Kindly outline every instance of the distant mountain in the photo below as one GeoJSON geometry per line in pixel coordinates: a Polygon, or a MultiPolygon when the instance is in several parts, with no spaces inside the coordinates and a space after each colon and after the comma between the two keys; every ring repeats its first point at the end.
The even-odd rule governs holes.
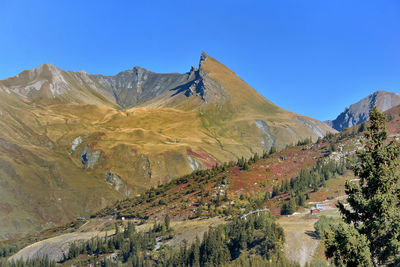
{"type": "Polygon", "coordinates": [[[93,75],[82,72],[63,71],[49,63],[0,82],[0,238],[39,230],[54,225],[58,225],[78,216],[84,217],[92,212],[117,200],[137,195],[147,189],[198,169],[208,168],[223,162],[236,160],[242,156],[249,157],[256,152],[260,153],[274,146],[279,149],[310,137],[315,140],[334,130],[320,121],[282,109],[266,99],[228,68],[203,52],[198,69],[194,67],[187,73],[160,74],[136,67],[113,76],[93,75]]]}
{"type": "Polygon", "coordinates": [[[345,129],[359,124],[363,122],[368,120],[368,115],[373,106],[377,106],[378,110],[385,111],[400,104],[400,95],[392,92],[381,91],[377,91],[372,94],[362,99],[358,102],[352,105],[343,112],[334,120],[329,120],[324,122],[336,130],[341,131],[345,129]]]}
{"type": "Polygon", "coordinates": [[[83,71],[79,72],[65,71],[55,66],[51,63],[46,63],[37,68],[30,70],[26,70],[16,76],[0,81],[0,90],[9,94],[21,97],[33,102],[46,105],[63,103],[74,104],[84,104],[107,105],[117,107],[113,94],[94,79],[83,71]]]}

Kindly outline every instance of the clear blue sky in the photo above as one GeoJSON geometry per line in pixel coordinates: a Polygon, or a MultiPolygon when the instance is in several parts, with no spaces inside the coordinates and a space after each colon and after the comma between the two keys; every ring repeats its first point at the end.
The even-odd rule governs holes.
{"type": "Polygon", "coordinates": [[[323,120],[334,118],[347,106],[376,90],[386,90],[400,92],[400,0],[283,0],[275,1],[271,0],[155,1],[81,0],[34,1],[2,0],[0,4],[0,79],[15,75],[23,70],[36,67],[43,63],[51,62],[63,69],[78,71],[82,69],[89,73],[115,74],[137,65],[158,72],[187,72],[191,65],[197,65],[201,51],[205,51],[229,67],[267,98],[283,108],[323,120]]]}

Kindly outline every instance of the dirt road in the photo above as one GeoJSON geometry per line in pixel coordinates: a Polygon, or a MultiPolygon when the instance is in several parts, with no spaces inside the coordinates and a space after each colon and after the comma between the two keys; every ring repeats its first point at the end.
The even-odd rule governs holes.
{"type": "Polygon", "coordinates": [[[21,259],[25,260],[29,258],[31,259],[48,255],[50,260],[60,261],[64,258],[64,254],[68,255],[70,244],[76,241],[85,241],[97,236],[102,237],[106,235],[106,232],[101,232],[95,231],[93,232],[82,232],[70,233],[43,240],[35,243],[24,248],[11,257],[10,256],[9,261],[13,260],[15,261],[21,259]]]}

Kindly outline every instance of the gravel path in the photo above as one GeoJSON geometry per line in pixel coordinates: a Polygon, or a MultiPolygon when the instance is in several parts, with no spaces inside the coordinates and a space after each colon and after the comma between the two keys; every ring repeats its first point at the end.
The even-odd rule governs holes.
{"type": "Polygon", "coordinates": [[[99,236],[104,236],[106,232],[102,232],[94,231],[96,232],[76,233],[70,233],[47,239],[37,242],[24,248],[11,257],[10,256],[9,261],[14,260],[25,259],[23,260],[31,259],[48,255],[50,260],[60,261],[64,258],[64,254],[68,254],[69,250],[70,244],[76,241],[80,241],[88,240],[94,237],[99,236]]]}

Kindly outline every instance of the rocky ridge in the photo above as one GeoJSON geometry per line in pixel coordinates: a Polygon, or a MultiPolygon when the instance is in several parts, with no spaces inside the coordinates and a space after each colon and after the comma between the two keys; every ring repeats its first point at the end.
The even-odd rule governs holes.
{"type": "Polygon", "coordinates": [[[393,92],[377,91],[362,99],[358,102],[345,109],[335,120],[329,120],[324,122],[339,132],[345,129],[362,123],[368,120],[368,115],[373,106],[377,106],[378,109],[383,112],[387,110],[400,104],[400,95],[393,92]]]}

